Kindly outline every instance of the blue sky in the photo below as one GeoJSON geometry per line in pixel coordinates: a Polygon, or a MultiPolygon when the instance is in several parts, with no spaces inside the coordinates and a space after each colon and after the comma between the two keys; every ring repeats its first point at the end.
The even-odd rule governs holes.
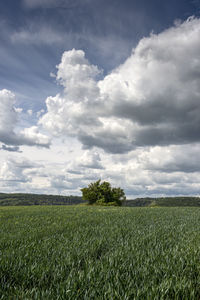
{"type": "Polygon", "coordinates": [[[200,1],[187,1],[183,0],[175,1],[148,1],[144,0],[140,1],[117,0],[69,1],[37,1],[32,0],[22,1],[3,0],[0,4],[1,34],[0,33],[1,47],[1,63],[0,74],[1,78],[0,87],[10,89],[24,97],[19,97],[18,101],[23,101],[23,105],[31,106],[35,110],[42,105],[43,99],[49,95],[49,91],[57,91],[53,79],[49,76],[50,72],[54,72],[62,54],[66,50],[71,50],[72,48],[81,49],[85,51],[89,60],[103,69],[105,73],[110,71],[121,63],[130,55],[132,48],[136,46],[141,37],[148,36],[151,31],[158,33],[172,25],[176,19],[184,20],[193,15],[199,16],[200,5],[200,1]]]}
{"type": "Polygon", "coordinates": [[[198,45],[200,4],[200,0],[159,1],[109,0],[23,0],[19,1],[4,0],[0,1],[0,22],[1,26],[0,39],[0,110],[0,141],[1,145],[0,156],[1,163],[0,182],[2,191],[17,191],[74,194],[79,194],[80,188],[91,181],[100,178],[111,181],[115,185],[121,185],[131,197],[148,195],[183,194],[197,194],[199,190],[198,182],[190,180],[198,174],[200,165],[198,152],[199,146],[198,128],[199,124],[198,116],[199,100],[198,45]],[[196,159],[188,160],[188,154],[196,159]]]}

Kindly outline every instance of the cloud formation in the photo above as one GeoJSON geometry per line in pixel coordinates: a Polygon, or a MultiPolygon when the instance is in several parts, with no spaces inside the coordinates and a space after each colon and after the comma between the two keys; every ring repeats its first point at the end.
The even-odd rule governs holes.
{"type": "MultiPolygon", "coordinates": [[[[99,152],[91,150],[80,150],[80,154],[74,161],[70,158],[67,160],[61,159],[60,161],[56,160],[58,156],[56,149],[51,149],[51,158],[55,158],[50,161],[45,156],[40,161],[34,154],[38,154],[38,150],[33,148],[30,151],[25,149],[22,158],[20,153],[13,153],[11,157],[1,156],[0,171],[0,183],[1,191],[9,191],[11,186],[17,191],[22,191],[57,194],[60,193],[68,195],[71,194],[76,194],[80,195],[80,189],[93,181],[100,179],[109,181],[112,185],[123,187],[126,193],[128,198],[132,198],[144,196],[189,195],[199,195],[200,183],[199,184],[200,165],[199,144],[195,144],[191,149],[190,145],[161,147],[161,146],[141,148],[126,154],[111,155],[100,150],[99,152]]],[[[59,155],[67,158],[69,154],[66,149],[65,153],[59,155]]],[[[46,152],[44,148],[39,150],[46,152]]]]}
{"type": "Polygon", "coordinates": [[[140,196],[189,195],[198,195],[200,187],[198,180],[200,172],[200,157],[199,153],[200,137],[199,133],[200,123],[200,44],[199,40],[200,32],[200,19],[191,18],[183,23],[178,23],[171,28],[159,34],[153,34],[141,40],[128,59],[120,66],[105,76],[100,68],[90,63],[82,50],[73,50],[64,52],[61,61],[57,67],[56,79],[63,90],[60,94],[49,96],[46,100],[46,110],[41,110],[36,113],[29,108],[24,109],[26,116],[23,122],[23,111],[16,107],[15,95],[7,90],[0,91],[0,148],[1,152],[0,163],[0,184],[1,190],[8,191],[15,181],[16,190],[51,193],[80,194],[80,188],[100,178],[110,181],[114,186],[123,186],[129,199],[140,196]],[[49,136],[55,136],[50,150],[45,149],[50,145],[50,138],[44,134],[42,126],[49,131],[49,136]],[[34,126],[23,126],[37,115],[39,122],[34,126]],[[32,158],[33,162],[21,157],[20,148],[25,156],[32,158]],[[44,147],[39,149],[25,147],[21,145],[38,146],[44,147]],[[6,158],[9,151],[13,158],[6,158]]]}
{"type": "Polygon", "coordinates": [[[64,52],[61,62],[58,66],[57,80],[64,88],[63,95],[59,94],[54,97],[48,97],[46,101],[47,111],[40,120],[40,124],[58,136],[70,135],[78,138],[85,148],[99,147],[110,153],[124,153],[139,147],[161,145],[166,145],[194,143],[200,141],[199,129],[200,125],[200,44],[199,40],[200,32],[200,19],[191,18],[181,24],[177,24],[173,27],[157,35],[155,34],[141,40],[128,59],[120,66],[101,80],[101,71],[95,66],[90,64],[81,50],[75,50],[64,52]]]}
{"type": "Polygon", "coordinates": [[[35,45],[41,45],[45,44],[49,46],[58,44],[62,44],[65,43],[65,39],[69,39],[71,38],[70,34],[61,34],[49,26],[46,26],[38,24],[31,24],[30,28],[26,29],[24,29],[24,28],[14,32],[10,37],[12,43],[17,43],[21,44],[22,43],[28,45],[32,44],[35,45]]]}
{"type": "Polygon", "coordinates": [[[35,167],[38,167],[37,164],[33,163],[30,161],[24,158],[16,158],[14,159],[10,158],[6,160],[8,161],[4,161],[1,166],[0,169],[0,181],[5,182],[8,184],[10,181],[11,185],[13,181],[21,183],[31,181],[31,178],[27,176],[26,172],[24,172],[28,169],[31,169],[35,167]]]}
{"type": "Polygon", "coordinates": [[[143,168],[149,170],[154,171],[158,171],[164,173],[169,173],[178,172],[187,173],[200,172],[200,161],[199,144],[192,145],[194,146],[189,145],[179,146],[161,147],[157,146],[152,148],[148,151],[142,152],[138,157],[138,161],[143,168]]]}
{"type": "Polygon", "coordinates": [[[82,156],[79,157],[76,161],[77,168],[81,168],[98,169],[103,169],[103,167],[101,163],[101,159],[99,153],[97,152],[85,151],[82,156]]]}
{"type": "MultiPolygon", "coordinates": [[[[81,0],[23,0],[25,6],[31,9],[42,8],[69,8],[69,9],[77,5],[80,1],[81,0]]],[[[89,0],[85,0],[85,2],[91,1],[89,0]]]]}
{"type": "Polygon", "coordinates": [[[25,5],[29,8],[30,8],[34,9],[32,8],[45,7],[55,7],[57,5],[62,3],[64,1],[60,0],[55,0],[57,1],[53,0],[25,0],[23,1],[25,5]]]}
{"type": "Polygon", "coordinates": [[[22,130],[17,130],[17,125],[20,112],[21,114],[21,109],[15,107],[15,95],[9,90],[4,89],[0,91],[0,142],[4,143],[3,149],[8,151],[19,150],[19,148],[6,148],[6,145],[17,147],[18,146],[25,145],[34,146],[49,147],[50,143],[50,139],[45,135],[39,132],[38,127],[34,126],[29,128],[25,128],[22,130]]]}
{"type": "Polygon", "coordinates": [[[17,146],[7,146],[3,144],[0,149],[11,152],[23,152],[19,150],[21,149],[17,146]]]}

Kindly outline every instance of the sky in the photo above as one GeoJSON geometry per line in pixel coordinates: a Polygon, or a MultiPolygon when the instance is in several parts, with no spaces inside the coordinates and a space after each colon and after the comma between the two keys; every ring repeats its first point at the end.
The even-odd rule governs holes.
{"type": "Polygon", "coordinates": [[[99,179],[109,181],[112,185],[123,188],[128,198],[147,197],[200,195],[200,0],[151,0],[0,0],[0,188],[0,192],[18,192],[72,195],[81,195],[80,189],[99,179]]]}

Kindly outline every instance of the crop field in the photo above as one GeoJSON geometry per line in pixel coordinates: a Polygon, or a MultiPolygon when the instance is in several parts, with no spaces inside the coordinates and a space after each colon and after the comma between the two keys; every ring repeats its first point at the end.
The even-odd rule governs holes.
{"type": "Polygon", "coordinates": [[[0,299],[107,299],[200,299],[200,208],[132,208],[64,206],[34,206],[30,207],[0,207],[0,299]]]}

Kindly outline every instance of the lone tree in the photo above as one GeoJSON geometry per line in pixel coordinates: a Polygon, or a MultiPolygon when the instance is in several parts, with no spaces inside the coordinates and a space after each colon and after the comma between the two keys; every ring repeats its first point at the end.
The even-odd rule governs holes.
{"type": "Polygon", "coordinates": [[[112,188],[110,184],[110,183],[105,181],[101,183],[101,179],[97,181],[88,185],[90,186],[81,189],[82,193],[83,200],[88,201],[90,205],[91,204],[108,205],[110,205],[121,206],[122,204],[126,199],[125,193],[124,193],[123,189],[119,188],[112,188]]]}

